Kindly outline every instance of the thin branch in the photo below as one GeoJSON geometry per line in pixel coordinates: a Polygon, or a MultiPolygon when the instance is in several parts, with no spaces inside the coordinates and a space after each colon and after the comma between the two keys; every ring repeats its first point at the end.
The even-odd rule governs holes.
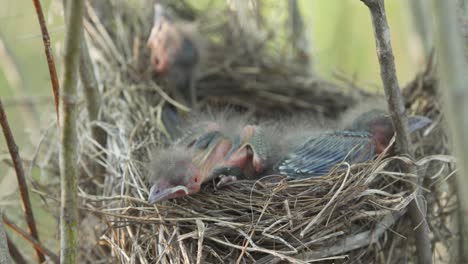
{"type": "MultiPolygon", "coordinates": [[[[11,263],[11,259],[9,247],[9,243],[8,238],[3,227],[3,225],[0,221],[0,263],[11,263]]],[[[0,215],[1,217],[2,213],[0,210],[0,215]]]]}
{"type": "Polygon", "coordinates": [[[264,26],[264,19],[262,11],[262,0],[251,0],[251,4],[253,5],[253,9],[254,11],[256,24],[257,28],[262,28],[260,27],[264,26]]]}
{"type": "Polygon", "coordinates": [[[379,222],[377,223],[375,229],[366,231],[360,233],[348,236],[341,240],[336,244],[329,247],[323,250],[317,251],[304,252],[304,255],[308,260],[325,258],[342,254],[349,252],[356,249],[371,245],[378,242],[381,237],[401,216],[405,212],[397,212],[399,213],[390,214],[385,217],[379,222]]]}
{"type": "MultiPolygon", "coordinates": [[[[34,217],[31,204],[27,185],[21,158],[11,130],[1,100],[0,101],[0,123],[2,127],[5,138],[9,151],[15,170],[18,182],[19,189],[24,212],[28,228],[30,233],[32,237],[39,241],[38,234],[34,217]]],[[[40,252],[36,250],[36,255],[40,263],[44,262],[44,256],[40,252]]]]}
{"type": "Polygon", "coordinates": [[[374,34],[376,42],[377,55],[379,60],[381,77],[386,97],[388,104],[388,108],[397,137],[396,138],[396,145],[399,153],[405,155],[411,155],[409,141],[407,119],[406,113],[399,86],[395,68],[393,52],[391,47],[390,32],[386,17],[383,0],[360,0],[363,2],[369,7],[371,13],[374,30],[374,34]]]}
{"type": "MultiPolygon", "coordinates": [[[[460,167],[460,173],[457,174],[457,189],[461,210],[458,224],[460,228],[459,263],[467,263],[468,259],[468,221],[466,214],[468,211],[468,168],[466,163],[468,156],[468,137],[466,136],[468,132],[468,67],[464,55],[464,50],[463,41],[460,35],[460,29],[457,20],[457,13],[463,16],[462,10],[458,10],[455,5],[456,1],[445,1],[433,0],[435,16],[436,41],[439,65],[440,83],[441,90],[445,104],[444,105],[446,114],[444,115],[447,119],[453,141],[453,146],[459,161],[456,165],[460,167]]],[[[463,19],[467,19],[468,13],[465,13],[463,19]]],[[[462,32],[466,29],[462,28],[462,32]]],[[[465,48],[467,44],[465,41],[465,48]]]]}
{"type": "Polygon", "coordinates": [[[40,252],[42,253],[40,254],[46,255],[55,263],[59,263],[59,257],[40,243],[40,242],[31,236],[10,220],[7,216],[3,214],[2,219],[3,219],[3,223],[16,233],[32,244],[35,249],[36,250],[40,252]]]}
{"type": "Polygon", "coordinates": [[[59,87],[59,83],[56,69],[53,55],[50,43],[50,39],[47,27],[41,5],[39,0],[33,0],[33,2],[38,18],[39,23],[41,30],[45,51],[46,56],[48,65],[50,78],[51,80],[53,93],[54,95],[56,112],[57,116],[57,120],[59,123],[59,92],[60,88],[59,87]]]}
{"type": "Polygon", "coordinates": [[[297,59],[299,63],[303,66],[305,70],[309,71],[310,65],[310,43],[308,37],[307,30],[308,28],[305,24],[302,15],[300,11],[298,0],[288,0],[288,16],[289,31],[291,35],[291,41],[295,58],[297,59]]]}
{"type": "MultiPolygon", "coordinates": [[[[82,36],[80,59],[80,75],[84,93],[86,98],[86,102],[90,124],[93,124],[93,122],[98,120],[99,111],[101,103],[101,97],[98,88],[98,83],[93,69],[94,69],[89,53],[86,41],[82,36]]],[[[103,128],[94,124],[91,130],[92,138],[99,144],[102,149],[106,148],[107,138],[107,134],[103,128]]],[[[99,151],[101,153],[100,157],[96,157],[93,170],[94,174],[103,179],[106,168],[100,163],[98,159],[106,160],[105,152],[99,151]]]]}
{"type": "Polygon", "coordinates": [[[76,263],[77,250],[78,228],[77,185],[78,181],[77,168],[77,134],[76,123],[78,111],[77,104],[77,85],[80,50],[81,45],[84,3],[83,0],[76,0],[74,1],[68,1],[64,7],[65,13],[66,30],[65,41],[64,64],[64,72],[62,86],[62,93],[61,109],[63,121],[61,132],[60,167],[61,185],[61,249],[60,254],[61,260],[65,263],[76,263]]]}
{"type": "Polygon", "coordinates": [[[433,34],[431,26],[432,24],[431,16],[427,15],[431,13],[431,11],[429,2],[424,0],[414,0],[410,1],[407,1],[408,5],[409,5],[413,22],[414,28],[423,48],[424,62],[426,64],[430,57],[434,47],[433,34]]]}
{"type": "MultiPolygon", "coordinates": [[[[380,66],[381,77],[388,105],[388,108],[396,135],[396,149],[399,154],[404,155],[412,156],[412,151],[408,133],[407,117],[405,111],[404,105],[396,74],[393,51],[391,45],[390,31],[386,17],[384,5],[384,0],[361,0],[370,10],[376,43],[376,48],[380,66]]],[[[425,218],[426,212],[422,199],[418,196],[409,204],[408,211],[412,224],[415,228],[414,233],[418,259],[418,263],[423,264],[427,264],[432,263],[432,254],[429,236],[429,228],[425,218]]],[[[409,172],[415,168],[405,167],[403,169],[409,172]]],[[[420,194],[418,184],[415,184],[416,192],[420,194]]]]}
{"type": "MultiPolygon", "coordinates": [[[[13,242],[7,234],[6,238],[7,238],[8,247],[11,258],[17,263],[27,263],[27,262],[17,247],[13,242]]],[[[0,224],[1,225],[2,225],[1,221],[0,224]]],[[[0,263],[2,263],[1,260],[0,263]]]]}

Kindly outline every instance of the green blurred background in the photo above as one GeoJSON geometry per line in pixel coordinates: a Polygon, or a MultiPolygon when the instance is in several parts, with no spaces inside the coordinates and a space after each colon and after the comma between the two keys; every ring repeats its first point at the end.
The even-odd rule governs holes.
{"type": "MultiPolygon", "coordinates": [[[[31,129],[30,122],[37,122],[42,129],[49,127],[54,117],[51,87],[41,34],[32,1],[20,0],[0,0],[0,37],[7,48],[8,55],[18,66],[22,84],[11,87],[11,70],[7,64],[3,63],[0,68],[0,96],[6,108],[7,114],[23,158],[31,159],[37,139],[30,140],[32,134],[40,135],[39,131],[31,129]],[[25,121],[22,109],[24,98],[30,98],[36,101],[38,112],[31,115],[35,120],[25,121]]],[[[360,0],[301,0],[300,7],[306,21],[312,46],[313,61],[315,71],[325,78],[332,79],[336,72],[344,73],[348,78],[369,89],[377,90],[380,84],[379,71],[369,12],[360,0]]],[[[396,62],[398,76],[401,84],[410,81],[422,67],[424,58],[421,43],[414,32],[409,8],[405,0],[387,0],[386,4],[396,62]]],[[[0,165],[0,207],[24,228],[15,175],[11,169],[3,161],[0,165]]],[[[55,0],[43,0],[42,3],[51,39],[51,43],[60,77],[62,44],[64,34],[61,1],[55,0]]],[[[32,193],[33,207],[35,208],[41,239],[52,249],[58,249],[58,220],[43,212],[45,207],[36,194],[32,193]]],[[[262,0],[270,6],[275,7],[286,11],[286,0],[262,0]]],[[[2,159],[9,158],[3,136],[0,145],[2,159]]],[[[33,173],[32,177],[41,182],[50,180],[39,173],[33,173]]],[[[21,248],[31,257],[31,247],[28,245],[21,248]]],[[[203,1],[191,0],[194,5],[202,5],[203,1]]],[[[59,209],[58,204],[49,204],[55,210],[59,209]]],[[[52,196],[58,197],[59,193],[51,193],[52,196]]],[[[15,241],[19,241],[16,235],[12,235],[15,241]]],[[[26,172],[30,171],[26,165],[26,172]]]]}

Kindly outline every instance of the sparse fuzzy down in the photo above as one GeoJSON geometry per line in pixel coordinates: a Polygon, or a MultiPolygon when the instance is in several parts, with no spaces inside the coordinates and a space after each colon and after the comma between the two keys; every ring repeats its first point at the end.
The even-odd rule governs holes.
{"type": "Polygon", "coordinates": [[[171,146],[167,148],[161,148],[154,150],[151,158],[150,175],[150,179],[153,183],[163,177],[173,177],[175,169],[179,168],[181,163],[186,163],[190,162],[193,158],[193,152],[187,149],[180,146],[171,146]]]}
{"type": "MultiPolygon", "coordinates": [[[[154,158],[153,180],[154,184],[152,190],[170,190],[181,191],[173,188],[178,186],[184,189],[185,193],[167,197],[178,197],[199,191],[201,184],[223,174],[237,173],[236,177],[256,178],[271,173],[279,173],[292,177],[324,176],[336,165],[344,161],[353,164],[371,160],[386,149],[394,133],[390,119],[385,111],[373,109],[360,114],[344,129],[326,130],[321,120],[312,120],[306,116],[273,120],[251,123],[251,119],[243,115],[230,110],[193,115],[185,127],[186,135],[169,148],[159,151],[154,158]]],[[[411,117],[408,125],[415,131],[427,125],[431,121],[423,117],[411,117]]]]}
{"type": "Polygon", "coordinates": [[[339,129],[345,129],[351,126],[355,119],[359,117],[362,114],[367,112],[376,110],[379,111],[387,112],[387,105],[384,99],[378,99],[373,97],[373,98],[365,100],[360,101],[353,107],[344,112],[339,119],[338,126],[339,129]]]}
{"type": "Polygon", "coordinates": [[[196,107],[196,98],[195,81],[201,59],[202,41],[196,25],[193,23],[181,20],[168,8],[164,7],[160,4],[155,4],[154,11],[154,22],[147,42],[147,46],[151,51],[150,63],[152,64],[154,72],[158,75],[165,76],[172,91],[175,97],[180,100],[185,104],[196,107]]]}
{"type": "Polygon", "coordinates": [[[203,112],[195,113],[197,112],[192,113],[189,117],[187,122],[182,126],[181,130],[186,133],[185,138],[189,136],[197,135],[211,131],[219,131],[224,135],[229,138],[234,138],[240,135],[244,127],[248,124],[253,124],[253,119],[245,115],[239,113],[234,110],[228,108],[220,111],[210,110],[203,112]]]}

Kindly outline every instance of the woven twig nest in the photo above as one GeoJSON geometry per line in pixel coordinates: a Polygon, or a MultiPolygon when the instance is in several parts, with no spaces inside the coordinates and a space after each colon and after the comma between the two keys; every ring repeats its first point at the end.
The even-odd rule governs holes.
{"type": "MultiPolygon", "coordinates": [[[[138,185],[143,195],[138,199],[123,199],[117,203],[129,206],[112,213],[104,213],[115,225],[124,227],[113,229],[112,235],[104,238],[114,249],[115,256],[123,262],[131,262],[130,256],[150,262],[168,261],[194,263],[229,263],[238,260],[245,262],[274,263],[280,260],[296,263],[314,260],[346,260],[373,255],[379,245],[385,245],[383,236],[403,214],[412,196],[401,174],[383,171],[390,159],[382,161],[359,165],[338,170],[325,177],[296,180],[287,180],[282,176],[267,176],[256,181],[240,181],[216,191],[208,184],[199,194],[150,206],[144,203],[146,185],[138,185]]],[[[135,186],[130,182],[122,187],[135,193],[135,186]]]]}
{"type": "MultiPolygon", "coordinates": [[[[93,263],[96,259],[126,263],[275,263],[281,261],[299,263],[317,261],[344,262],[348,261],[377,262],[393,256],[393,262],[399,262],[395,252],[411,252],[412,246],[400,232],[407,234],[408,225],[404,214],[408,204],[415,196],[409,175],[391,172],[389,164],[395,159],[414,164],[411,160],[404,158],[379,158],[366,164],[340,164],[327,176],[296,180],[292,180],[280,175],[269,175],[256,180],[242,180],[218,189],[209,183],[204,185],[200,193],[154,205],[147,204],[149,186],[147,179],[150,156],[155,147],[166,144],[167,138],[161,118],[162,106],[168,102],[180,108],[178,103],[171,99],[164,85],[158,85],[152,78],[148,63],[148,51],[145,46],[152,20],[151,5],[137,6],[121,1],[110,1],[96,13],[91,7],[85,24],[86,34],[102,94],[100,121],[89,123],[84,106],[80,119],[80,161],[82,173],[81,190],[82,205],[86,210],[81,223],[83,236],[90,238],[88,243],[83,242],[82,259],[93,263]],[[107,145],[99,148],[90,133],[92,126],[99,126],[107,132],[107,145]],[[105,175],[92,175],[96,164],[105,166],[105,175]]],[[[290,112],[304,110],[319,117],[336,117],[355,103],[362,94],[354,89],[343,89],[335,85],[295,71],[288,64],[265,51],[261,61],[247,56],[241,45],[212,44],[204,71],[197,83],[202,107],[213,103],[226,102],[239,111],[260,116],[274,112],[290,112]]],[[[206,34],[227,35],[222,26],[212,27],[205,21],[206,34]]],[[[432,160],[426,158],[417,163],[419,169],[432,160]]],[[[224,26],[233,24],[223,21],[224,26]]]]}

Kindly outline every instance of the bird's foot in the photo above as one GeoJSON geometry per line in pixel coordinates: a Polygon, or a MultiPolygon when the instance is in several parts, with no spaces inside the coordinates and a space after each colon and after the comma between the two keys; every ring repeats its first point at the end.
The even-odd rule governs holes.
{"type": "Polygon", "coordinates": [[[230,183],[237,181],[237,177],[235,176],[231,176],[221,175],[220,174],[218,183],[216,185],[217,189],[218,188],[228,185],[230,183]]]}

